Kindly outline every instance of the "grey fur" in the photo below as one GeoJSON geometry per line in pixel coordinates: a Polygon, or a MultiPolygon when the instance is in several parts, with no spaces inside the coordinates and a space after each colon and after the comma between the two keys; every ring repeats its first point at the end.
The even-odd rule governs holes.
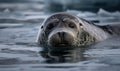
{"type": "MultiPolygon", "coordinates": [[[[71,45],[76,46],[80,46],[93,44],[93,43],[104,40],[112,36],[113,35],[119,35],[120,33],[120,32],[117,31],[120,30],[120,27],[119,29],[113,28],[115,26],[100,26],[92,24],[92,23],[81,18],[79,18],[76,16],[70,15],[72,14],[64,13],[57,13],[55,14],[54,14],[49,17],[45,20],[41,26],[41,27],[38,34],[37,40],[38,44],[43,46],[44,45],[50,46],[48,45],[50,45],[48,41],[51,34],[52,35],[53,35],[59,31],[61,32],[61,30],[56,29],[49,32],[50,31],[46,31],[46,28],[48,24],[49,26],[49,22],[54,21],[52,22],[56,22],[62,19],[63,19],[63,22],[65,18],[68,19],[66,18],[70,18],[70,22],[72,20],[74,20],[75,24],[76,24],[78,29],[77,30],[76,32],[69,30],[64,28],[64,30],[62,27],[62,31],[64,31],[65,33],[66,29],[68,33],[73,37],[74,37],[74,39],[71,45]],[[76,34],[78,35],[73,35],[73,33],[76,34]]],[[[68,20],[69,22],[69,19],[68,20]]]]}

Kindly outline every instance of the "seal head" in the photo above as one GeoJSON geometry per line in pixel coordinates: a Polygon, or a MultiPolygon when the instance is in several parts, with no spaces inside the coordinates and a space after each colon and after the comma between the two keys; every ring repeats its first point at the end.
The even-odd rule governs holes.
{"type": "Polygon", "coordinates": [[[108,35],[108,34],[99,28],[92,24],[88,22],[83,19],[81,19],[77,17],[67,13],[57,13],[55,14],[54,14],[47,18],[43,23],[40,28],[40,30],[38,34],[38,39],[37,37],[38,44],[42,45],[53,46],[77,46],[88,45],[100,40],[106,39],[108,35]],[[100,36],[101,35],[97,32],[99,32],[103,33],[104,36],[100,36]],[[99,34],[100,37],[98,37],[99,34]],[[99,31],[96,31],[97,30],[99,31]]]}

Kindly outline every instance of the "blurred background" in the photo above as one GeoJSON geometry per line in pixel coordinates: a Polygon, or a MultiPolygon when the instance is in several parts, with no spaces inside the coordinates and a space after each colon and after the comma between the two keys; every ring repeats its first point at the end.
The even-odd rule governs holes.
{"type": "Polygon", "coordinates": [[[77,15],[78,16],[86,19],[92,21],[97,22],[101,22],[105,21],[110,22],[119,21],[120,17],[119,19],[120,14],[119,9],[120,11],[120,0],[0,0],[0,22],[3,23],[8,23],[12,22],[10,23],[21,22],[26,22],[33,23],[31,22],[39,23],[43,21],[46,17],[52,13],[59,12],[66,12],[77,15]],[[105,18],[101,18],[102,17],[100,16],[104,17],[105,18]],[[101,17],[99,18],[97,17],[101,17]]]}
{"type": "Polygon", "coordinates": [[[73,10],[88,11],[96,12],[101,8],[102,8],[108,11],[113,11],[120,10],[120,0],[0,0],[0,11],[4,11],[4,10],[8,9],[12,11],[19,10],[30,10],[28,11],[32,10],[37,11],[52,12],[59,12],[69,10],[73,10]]]}
{"type": "Polygon", "coordinates": [[[102,8],[106,10],[111,11],[120,10],[120,0],[45,0],[45,6],[47,11],[53,12],[58,11],[56,12],[60,11],[73,10],[89,11],[96,12],[100,9],[98,8],[102,8]]]}

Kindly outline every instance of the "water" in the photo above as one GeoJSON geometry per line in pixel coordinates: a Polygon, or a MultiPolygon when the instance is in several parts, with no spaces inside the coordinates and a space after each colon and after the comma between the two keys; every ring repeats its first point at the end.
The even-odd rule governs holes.
{"type": "MultiPolygon", "coordinates": [[[[20,6],[20,10],[11,10],[11,8],[5,8],[4,10],[0,11],[0,71],[119,71],[120,69],[120,51],[120,37],[118,36],[108,39],[90,46],[76,47],[65,47],[61,48],[57,47],[53,49],[53,47],[51,50],[51,47],[43,47],[45,48],[39,47],[36,43],[36,39],[39,27],[43,20],[43,19],[47,17],[49,15],[44,14],[44,12],[36,10],[35,12],[33,9],[28,11],[27,8],[23,10],[22,8],[22,11],[20,6]]],[[[102,12],[97,13],[99,14],[88,12],[79,12],[78,16],[79,16],[82,14],[82,17],[87,19],[90,20],[98,21],[97,24],[101,24],[104,25],[110,21],[111,19],[116,22],[109,22],[112,23],[119,23],[119,19],[120,19],[118,15],[114,15],[115,13],[113,13],[108,16],[103,16],[101,15],[105,14],[103,10],[102,12]],[[105,20],[101,18],[106,18],[106,20],[105,20]]],[[[118,12],[116,13],[118,14],[120,13],[118,12]]]]}

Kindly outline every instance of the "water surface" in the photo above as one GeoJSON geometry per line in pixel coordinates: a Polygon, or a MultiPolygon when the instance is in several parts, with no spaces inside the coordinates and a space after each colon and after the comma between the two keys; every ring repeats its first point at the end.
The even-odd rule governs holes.
{"type": "MultiPolygon", "coordinates": [[[[90,46],[74,47],[54,47],[56,48],[48,47],[41,47],[36,44],[36,39],[40,24],[41,24],[44,18],[46,18],[46,14],[43,13],[38,11],[30,11],[26,10],[18,11],[12,11],[9,9],[4,9],[4,12],[3,9],[0,13],[0,71],[119,71],[120,69],[120,37],[118,36],[113,37],[109,39],[103,41],[90,46]]],[[[79,12],[78,16],[81,16],[90,20],[98,20],[99,23],[96,24],[98,24],[102,23],[102,25],[105,23],[113,23],[113,21],[115,22],[119,23],[119,15],[115,15],[118,17],[115,17],[114,13],[111,14],[107,13],[105,17],[105,15],[102,15],[106,13],[106,12],[103,11],[98,14],[93,13],[89,12],[84,12],[83,14],[79,14],[83,12],[79,12]],[[106,18],[106,20],[101,19],[103,18],[106,18]],[[111,19],[114,20],[112,21],[111,21],[111,19]]],[[[119,14],[119,12],[116,13],[119,14]]]]}

